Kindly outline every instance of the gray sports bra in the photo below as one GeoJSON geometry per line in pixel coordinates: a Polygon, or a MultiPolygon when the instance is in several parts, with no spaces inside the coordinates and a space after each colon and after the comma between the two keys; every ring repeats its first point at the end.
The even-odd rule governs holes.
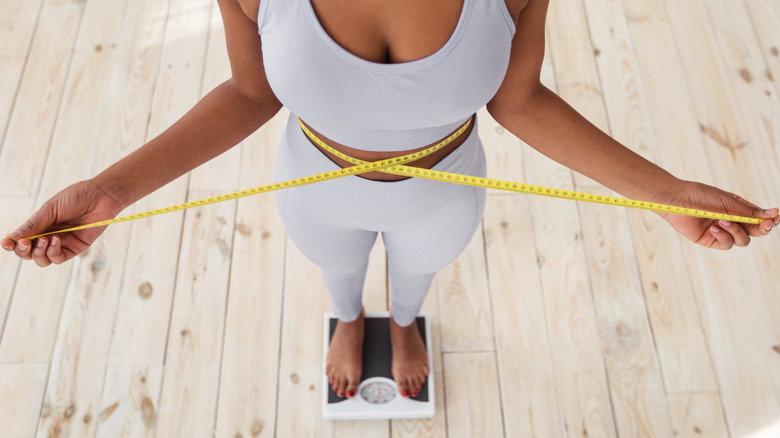
{"type": "Polygon", "coordinates": [[[465,0],[459,20],[451,37],[438,51],[424,58],[409,62],[388,64],[371,62],[354,55],[336,43],[321,26],[309,0],[260,0],[258,24],[261,37],[265,71],[272,90],[283,105],[327,138],[353,148],[371,151],[403,151],[431,144],[448,135],[491,99],[498,89],[506,73],[515,26],[503,0],[465,0]]]}

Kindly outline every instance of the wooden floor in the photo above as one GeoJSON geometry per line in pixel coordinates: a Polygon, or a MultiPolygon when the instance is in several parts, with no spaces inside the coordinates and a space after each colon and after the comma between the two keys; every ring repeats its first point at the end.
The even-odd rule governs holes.
{"type": "MultiPolygon", "coordinates": [[[[114,226],[85,254],[69,264],[43,269],[0,253],[0,435],[7,437],[47,436],[266,437],[780,437],[780,233],[726,253],[703,249],[683,240],[655,214],[551,199],[490,193],[482,229],[459,260],[439,274],[424,307],[432,315],[437,412],[433,420],[333,422],[320,419],[322,315],[331,308],[318,271],[287,240],[271,196],[259,196],[114,226]]],[[[679,176],[718,185],[767,207],[780,205],[780,31],[780,2],[775,0],[553,0],[550,12],[543,81],[602,129],[679,176]]],[[[92,176],[162,131],[229,74],[218,10],[212,0],[0,0],[0,228],[9,233],[52,194],[75,181],[92,176]]],[[[146,198],[127,211],[141,211],[270,182],[276,145],[286,114],[281,114],[242,145],[146,198]]],[[[606,194],[598,185],[545,159],[498,126],[482,110],[480,128],[493,177],[606,194]]],[[[387,296],[384,250],[376,246],[365,294],[367,311],[386,310],[387,296]]]]}

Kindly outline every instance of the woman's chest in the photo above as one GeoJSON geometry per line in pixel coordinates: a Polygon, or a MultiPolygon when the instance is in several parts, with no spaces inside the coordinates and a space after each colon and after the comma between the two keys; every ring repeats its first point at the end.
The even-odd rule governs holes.
{"type": "MultiPolygon", "coordinates": [[[[310,3],[321,26],[336,43],[357,57],[376,63],[403,63],[423,58],[435,52],[449,40],[456,28],[465,6],[465,0],[396,0],[389,2],[378,0],[304,0],[310,3]]],[[[513,22],[517,22],[518,17],[530,0],[504,0],[505,6],[513,22]]],[[[270,0],[238,0],[245,13],[255,21],[261,2],[270,0]]],[[[500,2],[502,0],[477,0],[500,2]]]]}

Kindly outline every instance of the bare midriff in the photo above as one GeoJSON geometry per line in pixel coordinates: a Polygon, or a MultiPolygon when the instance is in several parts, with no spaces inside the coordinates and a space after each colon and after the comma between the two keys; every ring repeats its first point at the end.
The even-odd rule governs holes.
{"type": "MultiPolygon", "coordinates": [[[[370,162],[393,158],[424,150],[438,144],[460,128],[460,126],[451,133],[439,140],[428,145],[419,148],[394,152],[379,152],[356,149],[333,141],[324,136],[303,121],[301,122],[321,140],[334,149],[353,158],[370,162]]],[[[459,135],[456,139],[439,150],[418,160],[406,164],[406,166],[429,169],[438,163],[467,139],[473,127],[473,120],[464,132],[459,135]]],[[[409,178],[404,176],[390,174],[377,171],[358,175],[364,178],[377,181],[397,181],[409,178]]],[[[355,165],[334,155],[316,144],[309,141],[331,160],[343,169],[355,165]]]]}

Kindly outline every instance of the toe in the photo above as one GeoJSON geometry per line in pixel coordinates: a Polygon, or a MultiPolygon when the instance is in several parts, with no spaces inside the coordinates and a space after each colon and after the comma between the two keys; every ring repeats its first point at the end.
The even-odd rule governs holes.
{"type": "Polygon", "coordinates": [[[344,397],[345,393],[345,389],[347,385],[346,383],[346,379],[342,378],[338,381],[337,391],[336,391],[339,396],[340,397],[344,397]]]}
{"type": "Polygon", "coordinates": [[[416,393],[420,393],[418,392],[422,391],[422,387],[424,383],[424,379],[422,378],[417,378],[415,381],[413,386],[415,394],[416,393]]]}
{"type": "Polygon", "coordinates": [[[347,384],[345,392],[346,396],[350,398],[354,397],[357,393],[358,385],[359,387],[361,375],[356,372],[348,377],[347,384]]]}
{"type": "Polygon", "coordinates": [[[408,384],[406,379],[404,379],[397,383],[399,391],[399,392],[402,396],[403,397],[409,397],[411,394],[410,388],[408,384]]]}
{"type": "Polygon", "coordinates": [[[418,379],[415,378],[410,380],[410,392],[412,392],[412,396],[415,397],[417,396],[421,389],[421,385],[418,379]]]}

